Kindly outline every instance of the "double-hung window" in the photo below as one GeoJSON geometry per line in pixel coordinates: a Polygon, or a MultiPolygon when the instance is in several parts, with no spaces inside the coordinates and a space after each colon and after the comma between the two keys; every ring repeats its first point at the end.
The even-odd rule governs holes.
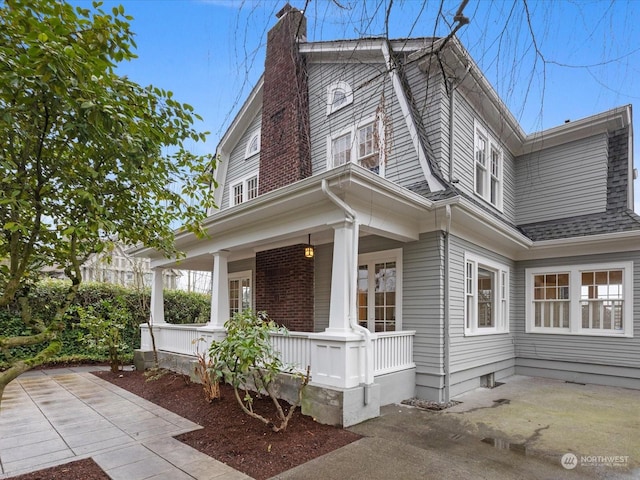
{"type": "Polygon", "coordinates": [[[499,145],[477,121],[474,124],[474,188],[475,194],[499,209],[502,209],[503,182],[502,178],[503,164],[503,152],[499,145]]]}
{"type": "Polygon", "coordinates": [[[234,183],[230,187],[230,202],[231,206],[235,206],[257,197],[258,195],[258,174],[254,174],[234,183]]]}
{"type": "Polygon", "coordinates": [[[382,133],[382,121],[372,118],[328,138],[327,149],[328,147],[328,168],[334,168],[349,162],[353,162],[377,174],[384,176],[384,162],[383,155],[380,153],[384,151],[384,136],[382,133]]]}
{"type": "Polygon", "coordinates": [[[499,333],[506,333],[509,329],[509,270],[508,266],[468,253],[465,256],[464,292],[465,298],[465,335],[477,335],[499,333]]]}
{"type": "Polygon", "coordinates": [[[571,334],[633,337],[633,331],[633,262],[628,262],[533,268],[526,269],[526,332],[531,333],[571,334]]]}

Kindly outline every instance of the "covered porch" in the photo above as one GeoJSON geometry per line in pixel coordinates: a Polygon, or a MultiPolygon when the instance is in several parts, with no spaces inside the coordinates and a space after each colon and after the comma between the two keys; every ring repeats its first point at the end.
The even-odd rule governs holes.
{"type": "MultiPolygon", "coordinates": [[[[177,247],[187,254],[181,260],[159,258],[153,251],[141,249],[135,254],[150,256],[154,279],[152,284],[151,316],[156,346],[159,351],[182,356],[194,356],[197,349],[204,352],[213,340],[224,338],[224,323],[236,312],[245,308],[266,311],[274,321],[289,327],[290,335],[272,335],[272,341],[284,362],[302,372],[310,365],[311,386],[354,396],[349,401],[360,417],[344,420],[342,424],[354,423],[378,415],[379,406],[413,396],[415,387],[415,364],[413,358],[413,342],[415,331],[402,329],[402,244],[419,240],[419,232],[434,228],[438,218],[431,201],[395,185],[355,165],[349,164],[279,189],[242,204],[214,213],[205,224],[209,237],[201,240],[187,233],[177,235],[177,247]],[[164,319],[162,273],[164,268],[180,268],[212,272],[211,316],[207,324],[171,325],[164,319]],[[376,252],[375,244],[395,247],[376,252]],[[304,249],[311,246],[315,255],[310,259],[304,249]],[[363,240],[370,245],[363,252],[363,240]]],[[[152,349],[148,327],[142,325],[142,350],[152,349]]]]}

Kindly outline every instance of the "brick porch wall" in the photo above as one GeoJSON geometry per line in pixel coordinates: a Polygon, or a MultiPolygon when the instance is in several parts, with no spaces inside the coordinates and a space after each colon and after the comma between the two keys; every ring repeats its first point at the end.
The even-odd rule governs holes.
{"type": "Polygon", "coordinates": [[[256,253],[256,311],[267,311],[271,319],[293,331],[313,331],[314,323],[314,259],[304,258],[304,244],[300,244],[256,253]]]}

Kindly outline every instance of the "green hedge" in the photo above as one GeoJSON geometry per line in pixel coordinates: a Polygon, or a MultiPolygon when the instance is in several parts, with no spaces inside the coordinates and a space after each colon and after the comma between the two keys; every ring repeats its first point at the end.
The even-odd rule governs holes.
{"type": "MultiPolygon", "coordinates": [[[[123,333],[125,341],[130,348],[124,358],[132,358],[133,350],[139,348],[140,340],[139,325],[145,321],[149,314],[150,290],[141,291],[111,284],[101,283],[87,283],[80,286],[74,304],[82,307],[97,306],[103,301],[114,302],[118,299],[130,310],[132,320],[123,333]]],[[[210,296],[191,292],[177,291],[165,291],[165,320],[170,323],[206,323],[210,315],[210,296]]],[[[41,318],[45,322],[51,319],[60,305],[69,286],[67,282],[55,280],[47,280],[36,284],[29,293],[29,303],[34,318],[41,318]]],[[[62,334],[62,350],[51,363],[59,363],[67,361],[98,360],[106,360],[105,355],[87,348],[78,341],[78,337],[83,334],[83,330],[79,328],[77,315],[71,314],[66,317],[67,324],[62,334]]],[[[22,322],[17,305],[11,305],[0,311],[0,335],[7,337],[31,333],[22,322]]],[[[23,358],[31,356],[42,349],[42,344],[11,350],[14,357],[23,358]]],[[[6,357],[0,352],[0,370],[7,367],[6,357]]]]}

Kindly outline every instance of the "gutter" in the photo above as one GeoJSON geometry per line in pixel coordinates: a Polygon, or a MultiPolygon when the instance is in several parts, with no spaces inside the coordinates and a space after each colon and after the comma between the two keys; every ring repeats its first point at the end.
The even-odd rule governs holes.
{"type": "Polygon", "coordinates": [[[321,185],[322,191],[333,203],[344,211],[346,217],[349,217],[353,224],[353,233],[351,259],[351,264],[348,269],[350,289],[349,294],[349,325],[353,331],[361,334],[365,340],[365,367],[364,404],[369,405],[369,386],[373,384],[373,362],[372,339],[371,332],[357,323],[357,307],[356,303],[357,293],[357,282],[354,281],[358,266],[358,253],[359,225],[355,211],[334,193],[330,190],[326,179],[323,179],[321,185]]]}

